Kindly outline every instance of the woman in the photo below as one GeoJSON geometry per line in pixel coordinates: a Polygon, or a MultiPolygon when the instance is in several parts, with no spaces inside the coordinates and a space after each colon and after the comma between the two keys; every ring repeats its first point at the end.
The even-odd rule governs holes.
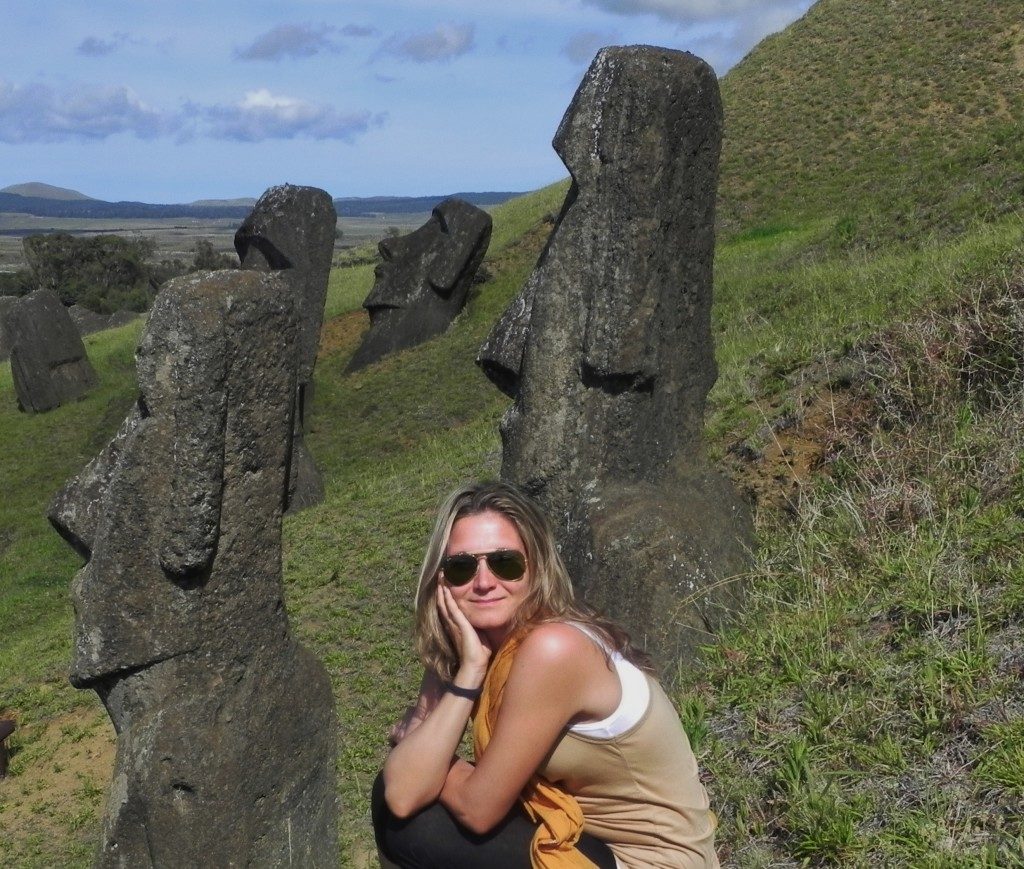
{"type": "Polygon", "coordinates": [[[376,787],[374,821],[382,854],[405,867],[598,867],[717,867],[713,844],[714,822],[690,747],[672,705],[622,631],[576,603],[548,522],[535,504],[514,486],[487,482],[458,489],[442,507],[426,553],[417,594],[417,644],[426,669],[417,702],[392,731],[393,748],[376,787]],[[454,756],[472,714],[475,766],[454,756]]]}

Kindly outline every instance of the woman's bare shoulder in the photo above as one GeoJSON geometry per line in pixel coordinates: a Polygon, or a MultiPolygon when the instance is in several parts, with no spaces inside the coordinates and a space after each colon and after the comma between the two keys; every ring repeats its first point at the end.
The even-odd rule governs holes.
{"type": "Polygon", "coordinates": [[[565,622],[553,621],[541,623],[534,627],[523,640],[516,654],[517,662],[521,661],[535,667],[552,667],[576,669],[585,668],[596,662],[601,663],[604,658],[592,639],[577,628],[565,622]]]}

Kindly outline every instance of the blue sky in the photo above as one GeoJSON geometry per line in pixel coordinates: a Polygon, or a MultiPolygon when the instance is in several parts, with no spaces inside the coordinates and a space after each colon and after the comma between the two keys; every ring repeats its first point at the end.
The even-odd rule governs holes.
{"type": "Polygon", "coordinates": [[[88,4],[54,0],[0,0],[5,46],[0,64],[0,186],[40,180],[100,198],[166,202],[259,195],[267,186],[287,182],[320,186],[335,196],[444,194],[459,191],[534,189],[566,175],[550,144],[556,126],[593,54],[601,45],[647,43],[693,51],[723,74],[765,36],[803,15],[812,0],[379,0],[220,3],[209,0],[98,0],[88,4]]]}

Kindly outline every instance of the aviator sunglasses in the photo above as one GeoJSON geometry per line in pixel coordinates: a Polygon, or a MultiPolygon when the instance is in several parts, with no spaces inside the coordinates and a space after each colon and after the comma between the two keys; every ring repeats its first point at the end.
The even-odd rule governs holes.
{"type": "Polygon", "coordinates": [[[461,586],[471,581],[477,572],[480,559],[485,559],[491,573],[501,580],[514,581],[521,579],[526,572],[526,559],[524,554],[516,550],[505,549],[476,554],[462,553],[446,557],[441,564],[446,582],[453,586],[461,586]]]}

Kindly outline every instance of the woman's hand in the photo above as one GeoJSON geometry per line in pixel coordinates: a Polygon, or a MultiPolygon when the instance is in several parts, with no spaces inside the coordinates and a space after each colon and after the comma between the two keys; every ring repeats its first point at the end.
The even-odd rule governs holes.
{"type": "Polygon", "coordinates": [[[458,649],[460,665],[455,681],[460,687],[475,688],[482,684],[492,653],[492,649],[486,640],[472,625],[458,606],[447,586],[439,582],[437,589],[437,604],[441,619],[453,642],[458,649]]]}

